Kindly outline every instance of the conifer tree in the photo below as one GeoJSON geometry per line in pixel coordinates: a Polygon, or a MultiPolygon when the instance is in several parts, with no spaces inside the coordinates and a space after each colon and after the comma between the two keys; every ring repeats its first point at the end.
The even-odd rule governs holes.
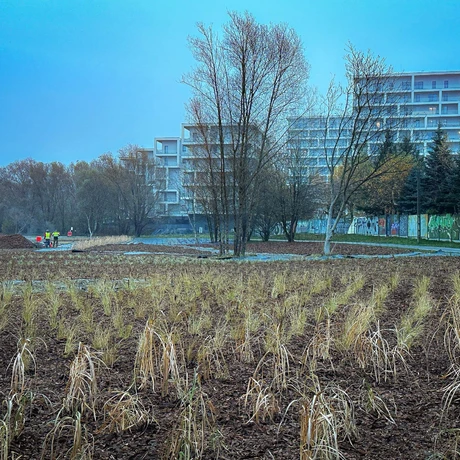
{"type": "Polygon", "coordinates": [[[457,214],[460,213],[460,151],[455,155],[454,164],[454,168],[452,176],[450,200],[452,204],[453,208],[453,212],[457,214]]]}
{"type": "Polygon", "coordinates": [[[406,136],[398,147],[399,150],[414,159],[414,163],[412,168],[405,181],[403,188],[402,188],[398,202],[398,210],[403,213],[413,214],[417,214],[417,196],[423,203],[423,191],[420,185],[420,178],[423,177],[424,169],[424,159],[419,154],[416,146],[410,139],[410,137],[406,136]]]}
{"type": "Polygon", "coordinates": [[[430,214],[441,214],[454,212],[454,205],[452,201],[452,195],[453,175],[455,167],[454,159],[449,146],[446,132],[439,125],[433,136],[432,143],[429,149],[425,162],[425,172],[422,184],[424,192],[423,209],[430,214]]]}

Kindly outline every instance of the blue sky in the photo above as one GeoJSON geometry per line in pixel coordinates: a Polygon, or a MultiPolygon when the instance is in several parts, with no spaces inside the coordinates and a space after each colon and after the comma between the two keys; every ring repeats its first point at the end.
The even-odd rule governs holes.
{"type": "Polygon", "coordinates": [[[295,29],[303,41],[306,57],[311,66],[310,84],[324,92],[332,75],[343,77],[345,46],[349,40],[359,49],[370,50],[381,56],[398,71],[460,70],[460,0],[277,0],[200,0],[196,2],[183,0],[0,0],[0,166],[29,157],[42,162],[59,161],[66,164],[80,160],[89,161],[108,151],[115,153],[128,143],[151,147],[155,136],[179,136],[181,122],[186,121],[185,105],[190,95],[188,88],[179,81],[194,65],[186,38],[196,34],[196,23],[200,21],[219,30],[228,19],[227,10],[252,13],[259,23],[284,22],[295,29]]]}

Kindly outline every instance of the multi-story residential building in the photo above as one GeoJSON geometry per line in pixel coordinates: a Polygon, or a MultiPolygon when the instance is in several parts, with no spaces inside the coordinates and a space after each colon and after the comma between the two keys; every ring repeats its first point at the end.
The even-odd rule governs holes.
{"type": "MultiPolygon", "coordinates": [[[[439,124],[447,132],[451,148],[454,153],[460,153],[460,71],[446,71],[444,72],[415,72],[398,74],[392,77],[375,99],[375,105],[382,104],[385,109],[381,120],[382,126],[393,127],[394,141],[399,142],[408,135],[418,146],[420,154],[426,155],[434,132],[439,124]]],[[[182,123],[180,137],[155,137],[153,149],[146,149],[165,171],[165,188],[162,192],[160,211],[163,216],[184,217],[197,210],[192,196],[193,186],[202,184],[205,179],[196,167],[204,143],[203,134],[195,124],[182,123]]],[[[329,119],[327,123],[328,129],[326,134],[326,123],[324,117],[316,116],[308,116],[290,120],[288,151],[292,154],[302,154],[303,159],[302,170],[326,176],[328,172],[326,161],[325,149],[333,149],[336,143],[338,148],[345,148],[348,141],[347,136],[351,131],[346,127],[338,140],[338,119],[329,119]]],[[[217,138],[210,125],[210,137],[206,142],[217,151],[217,138]]],[[[227,131],[225,142],[231,143],[231,132],[227,131]]],[[[376,138],[368,143],[376,143],[376,138]]]]}
{"type": "MultiPolygon", "coordinates": [[[[260,148],[262,141],[262,133],[256,125],[247,126],[243,135],[241,128],[227,124],[220,127],[216,124],[195,124],[183,123],[182,128],[182,141],[184,149],[184,154],[182,158],[183,182],[186,193],[187,208],[198,213],[202,211],[201,207],[211,196],[213,189],[215,196],[220,194],[219,190],[225,186],[228,190],[228,200],[232,195],[231,187],[235,187],[251,175],[249,164],[260,154],[260,148]],[[242,174],[239,168],[244,169],[246,174],[242,174]],[[240,161],[235,161],[237,157],[240,161]]],[[[229,204],[219,201],[218,205],[226,209],[229,204]]],[[[268,142],[266,148],[270,148],[268,142]]]]}
{"type": "MultiPolygon", "coordinates": [[[[373,106],[380,109],[381,117],[376,123],[378,130],[388,127],[393,131],[395,142],[401,142],[407,135],[418,147],[420,154],[426,155],[435,130],[440,126],[447,133],[451,149],[455,153],[460,153],[460,71],[446,71],[444,72],[416,72],[396,74],[386,82],[381,91],[373,94],[373,106]]],[[[292,153],[295,149],[304,152],[304,161],[311,172],[327,175],[326,155],[335,147],[346,147],[349,141],[350,128],[346,126],[337,142],[338,133],[337,129],[340,119],[334,118],[325,119],[319,116],[310,116],[289,120],[291,125],[289,132],[290,141],[288,148],[292,153]]],[[[382,139],[377,137],[368,141],[370,148],[382,139]]]]}
{"type": "MultiPolygon", "coordinates": [[[[181,129],[181,133],[183,145],[182,170],[185,208],[192,214],[203,213],[203,208],[209,197],[209,192],[213,189],[220,187],[220,181],[223,177],[218,174],[221,168],[220,161],[220,157],[218,153],[219,147],[219,131],[217,125],[213,124],[209,125],[199,125],[192,123],[183,123],[181,129]],[[217,174],[211,174],[209,170],[209,162],[213,162],[212,169],[217,174]]],[[[226,131],[225,138],[225,147],[228,147],[232,137],[226,131]]],[[[222,203],[215,202],[213,206],[220,206],[222,203]]]]}
{"type": "Polygon", "coordinates": [[[183,163],[182,159],[183,153],[182,137],[158,137],[154,139],[154,147],[151,151],[151,157],[157,161],[159,167],[164,168],[165,188],[161,192],[160,209],[160,213],[165,216],[182,216],[187,215],[183,205],[183,195],[184,191],[182,185],[182,177],[183,163]]]}

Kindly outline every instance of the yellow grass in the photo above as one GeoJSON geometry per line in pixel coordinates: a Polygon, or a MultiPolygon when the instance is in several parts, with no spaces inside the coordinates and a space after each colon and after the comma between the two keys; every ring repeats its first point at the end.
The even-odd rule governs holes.
{"type": "Polygon", "coordinates": [[[94,247],[106,245],[111,244],[124,244],[131,241],[131,237],[124,235],[114,236],[95,237],[77,241],[72,245],[72,249],[79,250],[85,250],[94,247]]]}

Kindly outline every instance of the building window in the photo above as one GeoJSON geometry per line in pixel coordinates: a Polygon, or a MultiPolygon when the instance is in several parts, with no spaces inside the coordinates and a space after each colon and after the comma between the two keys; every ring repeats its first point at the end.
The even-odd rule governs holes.
{"type": "Polygon", "coordinates": [[[411,82],[409,81],[403,81],[402,84],[402,89],[405,90],[409,90],[411,87],[411,82]]]}
{"type": "Polygon", "coordinates": [[[429,97],[429,101],[432,102],[437,101],[437,95],[433,94],[430,94],[429,97]]]}
{"type": "Polygon", "coordinates": [[[442,96],[442,100],[444,101],[448,101],[448,94],[443,94],[442,96]]]}
{"type": "Polygon", "coordinates": [[[432,89],[436,89],[436,81],[432,81],[432,89]]]}
{"type": "Polygon", "coordinates": [[[448,88],[449,87],[449,83],[448,80],[445,80],[444,83],[444,88],[448,88]]]}
{"type": "Polygon", "coordinates": [[[168,152],[168,147],[170,146],[166,145],[164,147],[164,153],[167,154],[168,152]]]}
{"type": "Polygon", "coordinates": [[[420,82],[415,82],[415,89],[423,89],[423,81],[418,81],[420,82]]]}
{"type": "Polygon", "coordinates": [[[417,94],[415,96],[415,102],[420,102],[420,96],[421,95],[417,94]]]}

